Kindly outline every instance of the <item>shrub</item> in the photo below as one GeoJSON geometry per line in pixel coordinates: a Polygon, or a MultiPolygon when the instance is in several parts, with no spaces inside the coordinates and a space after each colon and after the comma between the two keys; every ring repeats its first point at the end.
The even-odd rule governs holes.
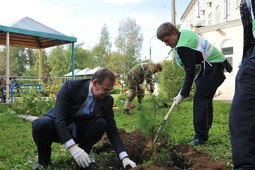
{"type": "Polygon", "coordinates": [[[30,115],[37,116],[41,116],[43,115],[50,109],[54,106],[54,98],[52,97],[43,97],[43,94],[41,93],[29,92],[28,93],[24,93],[20,95],[22,97],[17,98],[11,107],[13,111],[17,113],[17,114],[30,115]]]}
{"type": "MultiPolygon", "coordinates": [[[[158,75],[159,91],[159,95],[162,96],[162,99],[168,101],[172,101],[173,98],[178,94],[182,87],[185,74],[184,70],[176,64],[175,60],[164,60],[162,64],[163,64],[163,68],[162,72],[159,72],[158,75]]],[[[193,85],[190,93],[189,98],[190,100],[194,95],[194,85],[193,85]]]]}
{"type": "Polygon", "coordinates": [[[44,85],[43,84],[43,89],[45,92],[44,91],[44,96],[49,97],[55,97],[57,93],[61,87],[63,85],[60,83],[56,83],[58,84],[51,82],[53,83],[51,83],[44,85]]]}
{"type": "Polygon", "coordinates": [[[44,91],[42,92],[35,91],[32,88],[27,91],[27,92],[18,94],[20,97],[15,99],[15,102],[11,105],[11,109],[18,114],[28,115],[39,116],[39,117],[44,115],[47,111],[54,107],[55,103],[54,100],[61,86],[61,84],[50,84],[48,85],[44,85],[44,91]]]}
{"type": "Polygon", "coordinates": [[[121,87],[116,85],[115,87],[114,85],[113,92],[112,90],[111,94],[120,94],[122,92],[122,88],[121,87]]]}

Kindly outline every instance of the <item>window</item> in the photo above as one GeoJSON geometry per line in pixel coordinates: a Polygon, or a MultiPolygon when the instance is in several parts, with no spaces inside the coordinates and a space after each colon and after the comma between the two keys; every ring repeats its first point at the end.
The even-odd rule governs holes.
{"type": "Polygon", "coordinates": [[[233,47],[224,47],[226,48],[222,48],[222,53],[225,55],[232,55],[233,53],[233,47]]]}
{"type": "Polygon", "coordinates": [[[221,23],[220,22],[220,12],[219,8],[220,10],[220,5],[218,5],[215,9],[215,24],[221,23]]]}
{"type": "Polygon", "coordinates": [[[200,15],[205,15],[205,9],[206,5],[205,4],[205,0],[201,0],[199,1],[200,3],[200,15]]]}
{"type": "Polygon", "coordinates": [[[226,23],[229,19],[228,16],[229,18],[229,0],[225,0],[224,5],[225,19],[226,23]]]}

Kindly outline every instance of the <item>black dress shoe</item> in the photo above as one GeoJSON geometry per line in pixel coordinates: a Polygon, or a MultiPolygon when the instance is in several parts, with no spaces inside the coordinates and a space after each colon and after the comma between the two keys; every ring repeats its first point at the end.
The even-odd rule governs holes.
{"type": "Polygon", "coordinates": [[[92,157],[89,157],[91,161],[90,166],[95,166],[97,164],[96,160],[92,157]]]}
{"type": "Polygon", "coordinates": [[[32,167],[32,170],[39,170],[40,165],[41,164],[37,163],[32,167]]]}
{"type": "Polygon", "coordinates": [[[131,111],[124,109],[123,113],[129,115],[133,114],[129,112],[131,111]]]}
{"type": "Polygon", "coordinates": [[[201,140],[194,138],[196,139],[194,139],[190,142],[187,144],[192,145],[198,146],[196,145],[201,145],[205,144],[206,141],[201,140]]]}

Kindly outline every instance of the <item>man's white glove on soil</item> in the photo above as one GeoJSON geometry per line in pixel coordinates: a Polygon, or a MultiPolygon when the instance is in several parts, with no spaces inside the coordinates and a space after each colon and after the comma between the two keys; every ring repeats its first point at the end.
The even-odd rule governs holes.
{"type": "Polygon", "coordinates": [[[79,166],[85,168],[90,166],[88,165],[92,162],[91,161],[88,154],[82,149],[76,145],[72,147],[68,150],[72,153],[71,154],[79,166]]]}
{"type": "Polygon", "coordinates": [[[124,169],[125,167],[126,169],[128,165],[132,167],[130,168],[134,168],[137,167],[136,163],[131,160],[130,159],[126,157],[126,159],[125,157],[122,161],[124,169]]]}
{"type": "Polygon", "coordinates": [[[173,100],[175,101],[177,107],[180,103],[182,103],[185,98],[186,97],[184,97],[179,93],[176,97],[175,96],[173,100]]]}

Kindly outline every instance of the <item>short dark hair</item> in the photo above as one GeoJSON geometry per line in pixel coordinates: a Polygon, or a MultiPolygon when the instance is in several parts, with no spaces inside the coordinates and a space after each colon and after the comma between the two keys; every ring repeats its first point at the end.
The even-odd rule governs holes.
{"type": "Polygon", "coordinates": [[[116,79],[116,77],[113,72],[113,71],[107,68],[104,68],[100,69],[93,74],[92,79],[92,80],[96,80],[100,83],[98,84],[102,84],[105,79],[108,78],[114,83],[115,83],[116,79]]]}
{"type": "Polygon", "coordinates": [[[172,32],[176,32],[178,35],[179,33],[178,27],[177,29],[173,24],[169,22],[166,22],[162,24],[158,27],[157,32],[157,38],[162,41],[165,36],[170,36],[174,33],[172,32]]]}
{"type": "Polygon", "coordinates": [[[157,70],[160,72],[162,71],[163,67],[161,63],[156,63],[155,65],[157,70]]]}

